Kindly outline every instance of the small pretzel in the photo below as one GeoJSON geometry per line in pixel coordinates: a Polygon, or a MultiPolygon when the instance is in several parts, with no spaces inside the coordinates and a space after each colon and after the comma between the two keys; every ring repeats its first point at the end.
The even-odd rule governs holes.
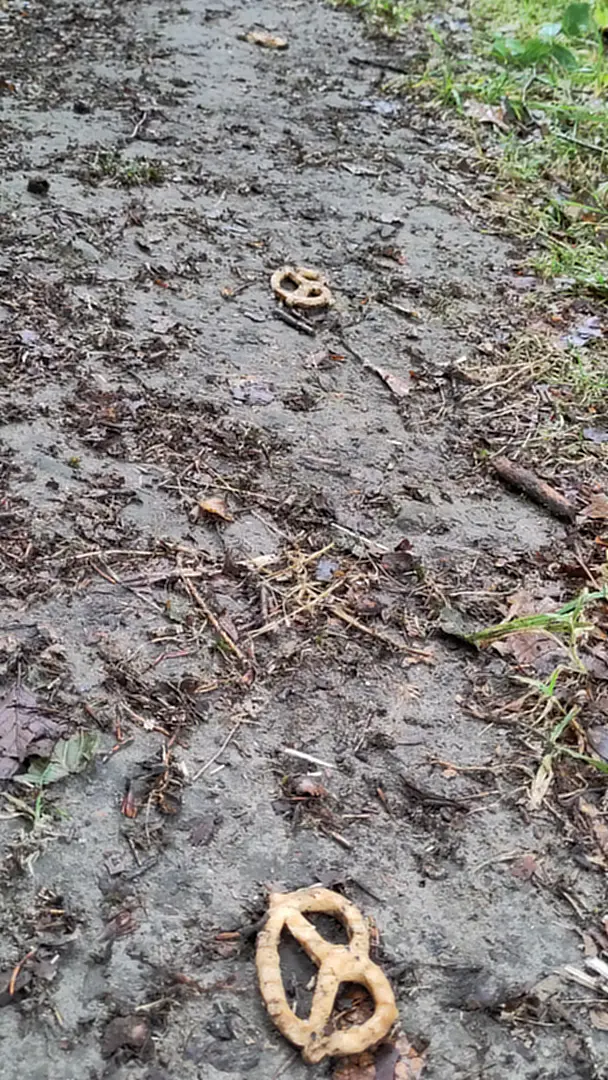
{"type": "Polygon", "coordinates": [[[289,307],[313,308],[329,306],[333,304],[333,298],[323,275],[317,270],[298,267],[285,266],[271,274],[271,286],[276,295],[289,307]],[[285,282],[290,282],[295,288],[285,288],[285,282]]]}
{"type": "Polygon", "coordinates": [[[362,1053],[386,1036],[398,1016],[394,996],[389,983],[381,969],[369,958],[369,933],[362,915],[354,905],[335,892],[322,888],[312,888],[286,894],[274,893],[270,895],[268,920],[258,935],[256,961],[260,990],[270,1017],[283,1035],[302,1050],[304,1061],[315,1064],[326,1057],[340,1057],[362,1053]],[[279,943],[283,927],[287,928],[319,969],[309,1019],[299,1019],[288,1005],[280,970],[279,943]],[[339,987],[344,981],[363,985],[371,995],[375,1007],[373,1016],[361,1025],[355,1025],[345,1030],[332,1030],[329,1022],[339,987]],[[349,945],[333,944],[324,939],[301,912],[321,912],[334,916],[344,924],[349,934],[349,945]]]}

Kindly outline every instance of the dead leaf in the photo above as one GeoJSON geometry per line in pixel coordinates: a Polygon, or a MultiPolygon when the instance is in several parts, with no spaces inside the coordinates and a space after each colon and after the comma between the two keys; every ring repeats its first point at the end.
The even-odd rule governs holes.
{"type": "Polygon", "coordinates": [[[315,797],[320,798],[328,795],[327,789],[312,777],[304,775],[300,775],[292,778],[289,784],[290,790],[293,795],[304,797],[315,797]]]}
{"type": "Polygon", "coordinates": [[[111,1057],[118,1049],[127,1048],[137,1053],[142,1051],[148,1043],[150,1038],[150,1031],[148,1021],[140,1015],[134,1014],[126,1017],[117,1017],[110,1021],[106,1027],[101,1040],[101,1052],[103,1057],[111,1057]]]}
{"type": "Polygon", "coordinates": [[[490,124],[505,132],[509,132],[509,127],[505,120],[505,109],[501,106],[492,106],[479,101],[471,100],[466,103],[464,110],[466,115],[476,120],[481,123],[490,124]]]}
{"type": "Polygon", "coordinates": [[[597,726],[588,729],[587,736],[590,746],[597,755],[608,763],[608,727],[604,726],[597,726]]]}
{"type": "Polygon", "coordinates": [[[591,1009],[590,1016],[593,1027],[597,1030],[608,1031],[608,1010],[600,1009],[591,1009]]]}
{"type": "Polygon", "coordinates": [[[382,555],[381,562],[382,567],[388,571],[397,574],[413,572],[419,562],[413,552],[411,543],[407,538],[403,538],[396,546],[392,552],[387,552],[382,555]]]}
{"type": "Polygon", "coordinates": [[[341,1060],[336,1066],[332,1080],[420,1080],[425,1064],[425,1054],[418,1052],[405,1036],[401,1036],[393,1042],[382,1043],[374,1052],[368,1052],[341,1060]]]}
{"type": "Polygon", "coordinates": [[[376,1072],[373,1055],[369,1051],[362,1054],[350,1057],[341,1060],[337,1065],[333,1075],[333,1080],[376,1080],[376,1072]]]}
{"type": "Polygon", "coordinates": [[[244,39],[248,42],[259,46],[265,48],[282,50],[288,48],[288,41],[284,38],[273,35],[270,32],[253,30],[246,34],[244,39]]]}
{"type": "Polygon", "coordinates": [[[247,379],[243,379],[231,388],[232,398],[241,404],[265,406],[274,401],[275,397],[274,391],[268,386],[258,382],[247,379]]]}
{"type": "Polygon", "coordinates": [[[230,512],[224,499],[220,496],[214,496],[200,501],[199,500],[198,507],[199,511],[209,515],[218,517],[227,522],[231,522],[234,520],[233,516],[230,512]]]}
{"type": "Polygon", "coordinates": [[[608,857],[608,826],[602,818],[600,811],[590,803],[581,798],[579,799],[578,808],[590,821],[592,833],[597,843],[601,853],[604,857],[608,857]]]}
{"type": "Polygon", "coordinates": [[[527,881],[534,877],[538,872],[538,865],[533,854],[527,853],[519,859],[514,862],[511,868],[511,872],[512,876],[521,880],[527,881]]]}
{"type": "Polygon", "coordinates": [[[191,843],[195,846],[204,846],[211,842],[216,826],[215,817],[211,814],[207,814],[191,823],[191,830],[190,837],[191,843]]]}
{"type": "Polygon", "coordinates": [[[551,785],[553,778],[552,757],[549,753],[542,760],[533,780],[531,788],[529,803],[529,809],[534,810],[538,809],[541,805],[551,785]]]}
{"type": "Polygon", "coordinates": [[[601,338],[603,335],[601,321],[598,316],[590,316],[576,326],[571,328],[570,332],[561,337],[561,343],[575,347],[580,347],[584,346],[591,340],[601,338]]]}
{"type": "Polygon", "coordinates": [[[409,382],[399,376],[394,374],[382,367],[372,365],[368,365],[371,370],[384,382],[398,399],[402,399],[409,395],[410,389],[409,382]]]}
{"type": "Polygon", "coordinates": [[[584,519],[588,519],[608,521],[608,496],[603,493],[598,493],[591,496],[590,501],[584,509],[580,512],[579,517],[584,519]]]}
{"type": "Polygon", "coordinates": [[[608,431],[594,428],[586,428],[582,430],[584,438],[596,444],[602,444],[608,442],[608,431]]]}
{"type": "Polygon", "coordinates": [[[23,761],[31,755],[46,756],[51,754],[54,743],[60,733],[60,728],[56,723],[48,718],[40,708],[34,695],[21,683],[15,683],[0,703],[0,779],[7,779],[14,775],[23,761]]]}

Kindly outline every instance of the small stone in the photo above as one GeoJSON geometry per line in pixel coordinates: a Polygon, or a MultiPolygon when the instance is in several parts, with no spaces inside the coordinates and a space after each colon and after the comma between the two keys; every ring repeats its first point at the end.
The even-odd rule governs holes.
{"type": "Polygon", "coordinates": [[[90,105],[86,102],[80,99],[74,102],[73,107],[73,112],[77,115],[85,115],[90,114],[92,110],[90,105]]]}
{"type": "Polygon", "coordinates": [[[30,177],[27,184],[27,191],[32,194],[44,196],[48,194],[50,186],[49,181],[43,177],[38,176],[36,177],[30,177]]]}

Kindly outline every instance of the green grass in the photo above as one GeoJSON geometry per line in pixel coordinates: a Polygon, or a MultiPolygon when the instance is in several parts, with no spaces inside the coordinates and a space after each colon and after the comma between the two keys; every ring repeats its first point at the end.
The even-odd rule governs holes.
{"type": "Polygon", "coordinates": [[[409,3],[404,0],[333,0],[336,6],[350,7],[357,11],[374,27],[390,37],[397,34],[405,27],[419,10],[420,4],[415,2],[409,3]]]}
{"type": "Polygon", "coordinates": [[[87,170],[87,179],[92,183],[99,183],[104,180],[109,180],[116,185],[127,188],[148,185],[161,185],[166,179],[166,170],[164,164],[158,160],[139,157],[131,159],[124,159],[118,150],[99,150],[87,170]]]}
{"type": "Polygon", "coordinates": [[[608,28],[608,6],[538,0],[469,0],[470,34],[454,33],[437,16],[451,17],[448,0],[419,0],[409,3],[392,0],[334,0],[341,5],[357,9],[379,29],[391,35],[405,33],[429,58],[406,76],[388,81],[386,92],[414,94],[423,105],[436,112],[449,110],[459,116],[475,144],[476,167],[495,183],[501,199],[510,198],[511,223],[521,235],[535,240],[534,268],[543,276],[571,279],[572,287],[608,296],[608,53],[602,39],[602,28],[608,28]],[[479,115],[481,105],[489,106],[500,123],[492,125],[479,115]]]}

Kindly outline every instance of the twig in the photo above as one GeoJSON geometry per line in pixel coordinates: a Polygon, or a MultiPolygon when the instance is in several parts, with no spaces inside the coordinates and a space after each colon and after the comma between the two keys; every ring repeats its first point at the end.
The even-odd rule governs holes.
{"type": "Polygon", "coordinates": [[[581,147],[604,155],[608,152],[608,148],[604,146],[593,144],[562,132],[555,132],[558,138],[572,143],[581,147]]]}
{"type": "Polygon", "coordinates": [[[286,311],[282,308],[278,308],[273,312],[276,318],[293,328],[310,336],[316,336],[316,331],[314,327],[303,319],[296,316],[291,313],[286,311]]]}
{"type": "MultiPolygon", "coordinates": [[[[349,58],[349,63],[355,66],[368,66],[390,71],[404,75],[411,75],[411,71],[390,61],[371,59],[355,56],[349,58]]],[[[429,53],[417,53],[412,55],[411,59],[428,59],[429,53]]]]}
{"type": "Polygon", "coordinates": [[[278,1069],[273,1075],[272,1080],[277,1080],[293,1065],[295,1061],[298,1056],[298,1051],[293,1052],[287,1059],[278,1069]]]}
{"type": "Polygon", "coordinates": [[[334,769],[338,766],[327,762],[312,755],[287,747],[280,747],[280,752],[292,757],[326,768],[334,769]]]}
{"type": "Polygon", "coordinates": [[[237,721],[234,727],[228,735],[216,753],[196,772],[192,778],[191,783],[196,782],[217,760],[232,740],[236,735],[241,725],[241,721],[237,721]]]}
{"type": "Polygon", "coordinates": [[[433,656],[428,650],[418,649],[401,642],[393,640],[390,636],[363,623],[348,613],[338,604],[333,603],[328,606],[330,611],[349,625],[356,629],[377,639],[395,649],[419,656],[429,663],[433,661],[433,656]]]}
{"type": "Polygon", "coordinates": [[[103,570],[99,568],[96,564],[92,564],[94,570],[105,580],[111,584],[120,586],[135,596],[155,612],[157,615],[165,613],[163,608],[153,600],[128,583],[123,581],[109,569],[103,570]]]}
{"type": "Polygon", "coordinates": [[[502,455],[493,460],[492,467],[502,481],[523,492],[536,502],[543,506],[556,517],[572,521],[576,514],[576,509],[570,502],[553,487],[540,479],[532,472],[516,464],[502,455]]]}
{"type": "Polygon", "coordinates": [[[26,962],[36,954],[37,949],[35,948],[27,953],[25,957],[20,961],[17,964],[13,970],[8,988],[8,993],[11,998],[14,994],[18,977],[26,962]]]}
{"type": "Polygon", "coordinates": [[[142,129],[146,125],[150,118],[150,111],[145,109],[141,114],[131,133],[128,137],[131,140],[137,139],[142,129]]]}
{"type": "Polygon", "coordinates": [[[333,839],[341,846],[348,850],[353,850],[353,845],[340,834],[324,826],[321,826],[321,830],[324,834],[333,839]]]}
{"type": "Polygon", "coordinates": [[[240,661],[247,669],[251,669],[251,662],[245,655],[238,645],[222,626],[218,619],[201,595],[196,586],[183,574],[180,566],[180,579],[187,591],[202,611],[219,636],[240,661]]]}

